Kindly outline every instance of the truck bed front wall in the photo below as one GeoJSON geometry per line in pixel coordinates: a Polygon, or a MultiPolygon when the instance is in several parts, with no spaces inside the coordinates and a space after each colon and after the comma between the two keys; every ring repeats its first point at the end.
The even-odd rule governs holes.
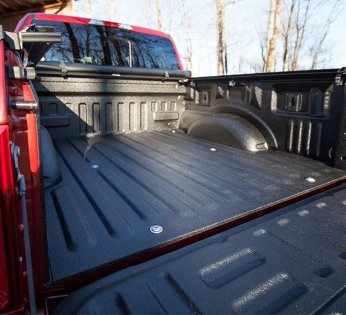
{"type": "Polygon", "coordinates": [[[53,138],[60,138],[86,136],[101,134],[124,133],[157,130],[163,130],[176,129],[184,109],[183,97],[186,92],[186,88],[178,83],[174,82],[111,79],[96,79],[45,77],[34,83],[40,99],[41,117],[41,124],[48,129],[53,138]]]}

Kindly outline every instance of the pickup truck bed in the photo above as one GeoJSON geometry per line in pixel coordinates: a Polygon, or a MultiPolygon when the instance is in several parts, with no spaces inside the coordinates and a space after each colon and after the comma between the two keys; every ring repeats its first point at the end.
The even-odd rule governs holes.
{"type": "Polygon", "coordinates": [[[5,277],[0,277],[0,308],[9,314],[29,311],[34,314],[43,312],[45,302],[45,314],[187,314],[205,314],[343,313],[346,308],[346,251],[345,238],[346,216],[346,128],[345,69],[253,74],[196,78],[183,69],[169,35],[138,28],[79,18],[35,14],[26,16],[17,27],[25,31],[19,35],[0,32],[0,60],[7,62],[0,83],[5,96],[0,102],[1,136],[2,192],[1,204],[0,247],[4,248],[0,268],[5,277]],[[51,34],[52,27],[61,33],[62,41],[48,50],[46,44],[58,41],[59,34],[51,34]]]}
{"type": "MultiPolygon", "coordinates": [[[[254,153],[225,146],[190,136],[182,132],[154,131],[122,135],[85,138],[54,139],[63,180],[57,185],[45,190],[47,245],[50,269],[50,281],[54,283],[110,264],[128,259],[135,255],[167,244],[173,240],[182,238],[249,215],[264,208],[294,197],[335,181],[345,176],[345,172],[327,166],[317,161],[288,153],[276,151],[263,151],[254,153]],[[160,225],[164,230],[156,235],[149,230],[152,225],[160,225]]],[[[267,254],[262,257],[246,245],[236,245],[238,241],[242,244],[250,242],[267,250],[272,247],[279,251],[279,243],[292,253],[278,258],[290,266],[285,258],[291,257],[295,265],[296,253],[300,253],[299,261],[314,259],[314,271],[324,273],[324,263],[300,252],[295,246],[306,246],[305,250],[312,249],[304,240],[304,235],[309,235],[311,243],[315,237],[322,238],[317,244],[325,243],[327,256],[334,249],[329,249],[335,243],[339,249],[335,256],[342,254],[345,248],[339,241],[342,231],[338,224],[344,224],[343,204],[334,209],[327,207],[330,212],[327,216],[322,213],[327,208],[311,206],[314,210],[311,216],[306,217],[295,210],[288,216],[269,222],[270,230],[279,230],[279,237],[269,233],[253,237],[252,230],[242,233],[239,240],[232,238],[232,242],[214,247],[230,246],[249,262],[243,263],[251,269],[263,264],[265,269],[273,275],[256,275],[264,278],[258,282],[273,288],[277,285],[283,290],[293,297],[300,296],[305,290],[294,282],[286,271],[272,270],[271,263],[264,264],[267,254]],[[286,238],[286,229],[289,237],[294,237],[294,244],[286,238]],[[334,229],[329,229],[324,220],[328,220],[334,229]],[[260,245],[263,236],[267,241],[260,245]],[[310,224],[301,223],[308,219],[310,224]],[[336,216],[342,221],[337,223],[336,216]]],[[[212,274],[207,272],[200,277],[210,288],[222,286],[212,274]]],[[[162,276],[157,284],[176,288],[169,275],[162,276]]],[[[248,298],[238,299],[238,308],[242,309],[252,295],[247,294],[248,298]]],[[[214,252],[221,257],[225,250],[221,249],[214,252]]],[[[213,258],[208,264],[216,265],[218,260],[213,258]]],[[[267,227],[257,227],[258,232],[267,227]]],[[[299,274],[297,265],[294,269],[299,274]]]]}
{"type": "MultiPolygon", "coordinates": [[[[342,314],[346,308],[346,290],[345,286],[346,250],[345,239],[346,217],[346,186],[344,185],[282,209],[179,250],[137,266],[128,268],[89,285],[69,295],[58,307],[55,314],[104,314],[108,313],[125,314],[297,314],[342,314]]],[[[263,180],[263,187],[268,181],[263,180]]]]}

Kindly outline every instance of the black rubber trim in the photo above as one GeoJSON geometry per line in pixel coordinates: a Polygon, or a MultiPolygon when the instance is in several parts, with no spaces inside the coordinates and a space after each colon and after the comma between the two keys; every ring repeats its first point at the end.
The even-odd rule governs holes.
{"type": "Polygon", "coordinates": [[[125,76],[133,76],[137,78],[156,77],[163,79],[185,79],[191,77],[191,71],[172,70],[152,69],[121,67],[107,66],[87,64],[64,63],[54,62],[40,62],[36,67],[37,74],[40,75],[48,74],[52,74],[52,72],[60,73],[65,76],[72,75],[81,75],[94,76],[92,77],[103,75],[113,76],[117,78],[125,76]]]}
{"type": "Polygon", "coordinates": [[[210,82],[235,81],[249,81],[259,80],[257,81],[266,80],[281,80],[286,79],[290,80],[303,79],[310,79],[314,80],[335,78],[338,73],[340,69],[338,67],[334,69],[313,70],[297,71],[293,71],[266,73],[241,74],[237,75],[214,76],[202,77],[192,77],[190,81],[197,82],[210,82]]]}

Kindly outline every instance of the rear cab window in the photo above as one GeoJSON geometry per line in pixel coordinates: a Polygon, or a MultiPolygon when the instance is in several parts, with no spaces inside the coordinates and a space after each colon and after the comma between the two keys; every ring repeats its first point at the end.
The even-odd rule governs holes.
{"type": "Polygon", "coordinates": [[[176,53],[172,43],[168,38],[135,32],[130,30],[91,24],[78,24],[61,22],[34,20],[33,23],[39,26],[49,26],[54,27],[54,31],[62,33],[62,43],[52,46],[42,59],[41,62],[61,62],[81,64],[88,64],[108,66],[171,70],[181,70],[176,53]]]}

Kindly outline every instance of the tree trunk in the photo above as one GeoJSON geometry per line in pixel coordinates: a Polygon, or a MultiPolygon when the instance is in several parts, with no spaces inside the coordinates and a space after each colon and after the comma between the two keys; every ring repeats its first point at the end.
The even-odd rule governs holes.
{"type": "Polygon", "coordinates": [[[300,55],[305,32],[307,27],[308,17],[309,19],[310,4],[311,0],[307,0],[302,24],[301,25],[300,18],[300,2],[298,2],[297,20],[296,25],[296,30],[297,34],[295,43],[294,48],[293,56],[292,58],[290,70],[293,71],[297,70],[298,66],[298,62],[300,55]]]}
{"type": "Polygon", "coordinates": [[[295,0],[291,0],[291,6],[290,6],[288,18],[286,28],[284,31],[284,37],[283,54],[282,67],[282,71],[285,71],[286,69],[288,54],[289,45],[289,41],[291,36],[292,26],[292,18],[295,6],[295,0]]]}
{"type": "Polygon", "coordinates": [[[184,31],[186,38],[186,70],[192,70],[192,50],[191,23],[189,14],[189,10],[186,9],[185,5],[185,1],[182,1],[181,7],[182,11],[182,23],[184,26],[184,31]]]}
{"type": "Polygon", "coordinates": [[[281,0],[275,0],[274,21],[274,26],[273,33],[270,39],[269,43],[267,59],[266,64],[266,72],[273,72],[275,69],[275,55],[276,45],[280,32],[280,22],[281,4],[281,0]]]}
{"type": "Polygon", "coordinates": [[[186,70],[192,70],[192,48],[191,31],[188,35],[187,42],[187,55],[186,66],[186,70]]]}
{"type": "Polygon", "coordinates": [[[87,0],[86,3],[86,13],[88,18],[92,18],[92,9],[91,0],[87,0]]]}
{"type": "Polygon", "coordinates": [[[157,26],[159,31],[162,31],[162,23],[161,6],[161,0],[157,0],[156,4],[157,6],[157,26]]]}
{"type": "Polygon", "coordinates": [[[216,13],[217,35],[217,67],[218,75],[223,75],[227,73],[227,67],[226,63],[227,55],[227,47],[225,37],[226,36],[225,31],[225,18],[224,20],[225,12],[225,1],[223,0],[215,0],[216,9],[216,13]]]}
{"type": "Polygon", "coordinates": [[[262,53],[263,63],[262,72],[265,72],[267,63],[269,47],[270,38],[272,37],[273,33],[274,24],[275,8],[275,0],[271,0],[270,3],[270,8],[268,16],[267,27],[267,29],[265,41],[265,45],[262,46],[262,53]]]}
{"type": "Polygon", "coordinates": [[[80,63],[82,57],[78,41],[76,37],[70,24],[68,23],[64,23],[69,38],[71,43],[72,48],[72,52],[75,64],[76,63],[80,63]]]}

